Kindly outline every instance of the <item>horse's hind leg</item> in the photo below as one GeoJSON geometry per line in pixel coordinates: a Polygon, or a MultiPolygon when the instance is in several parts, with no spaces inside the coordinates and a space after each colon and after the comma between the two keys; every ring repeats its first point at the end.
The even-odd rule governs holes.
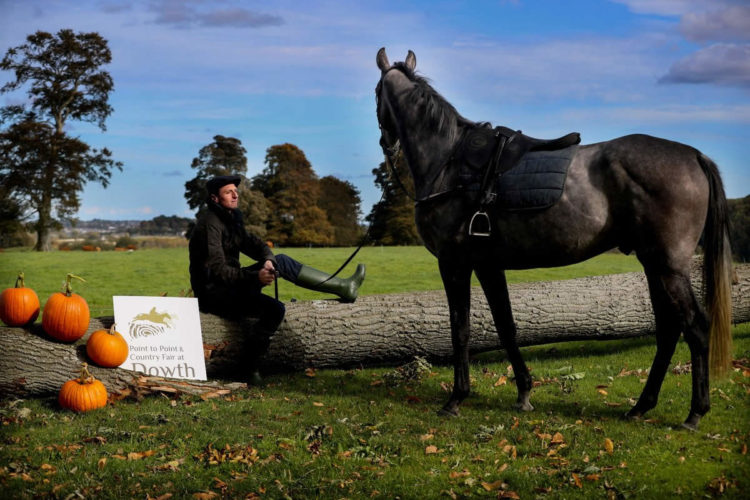
{"type": "Polygon", "coordinates": [[[454,363],[454,384],[452,393],[448,401],[439,412],[442,415],[457,416],[460,403],[467,397],[470,391],[469,362],[468,346],[470,331],[469,325],[471,268],[466,264],[466,260],[457,255],[451,256],[441,254],[438,260],[440,271],[447,297],[449,307],[454,363]]]}
{"type": "Polygon", "coordinates": [[[507,353],[512,366],[516,380],[518,395],[515,408],[524,411],[530,411],[534,409],[529,400],[532,383],[531,377],[523,359],[516,341],[516,328],[514,320],[504,271],[485,265],[480,265],[475,269],[492,312],[493,318],[501,341],[507,353]]]}
{"type": "Polygon", "coordinates": [[[690,348],[693,367],[693,392],[690,415],[683,425],[692,429],[696,428],[701,416],[707,412],[709,406],[707,369],[708,351],[707,347],[708,329],[707,321],[693,293],[688,274],[670,271],[659,273],[647,270],[647,274],[656,323],[657,351],[644,389],[636,405],[627,413],[628,417],[638,417],[656,406],[660,390],[681,332],[683,332],[690,348]]]}

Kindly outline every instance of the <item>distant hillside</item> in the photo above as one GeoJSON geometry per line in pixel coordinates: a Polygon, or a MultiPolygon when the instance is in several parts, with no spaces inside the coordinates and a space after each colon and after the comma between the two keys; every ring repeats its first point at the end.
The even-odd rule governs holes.
{"type": "Polygon", "coordinates": [[[94,219],[86,221],[80,220],[74,224],[68,223],[64,224],[64,233],[70,233],[74,231],[83,232],[95,232],[103,234],[120,234],[141,235],[184,235],[189,225],[194,219],[175,216],[165,216],[161,215],[149,220],[116,220],[94,219]]]}

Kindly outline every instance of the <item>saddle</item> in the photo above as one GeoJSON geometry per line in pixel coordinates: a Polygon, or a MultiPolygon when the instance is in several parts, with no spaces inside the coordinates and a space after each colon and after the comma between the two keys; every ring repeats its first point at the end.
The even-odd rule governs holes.
{"type": "Polygon", "coordinates": [[[574,132],[555,139],[538,139],[502,126],[493,129],[488,126],[481,126],[469,131],[460,152],[466,169],[459,174],[463,187],[472,190],[476,189],[477,174],[484,170],[479,188],[480,194],[479,207],[469,223],[469,234],[476,236],[490,236],[490,225],[486,209],[496,201],[499,191],[503,196],[501,205],[505,210],[540,208],[550,206],[559,198],[570,161],[577,148],[571,147],[580,144],[580,134],[574,132]],[[517,174],[506,181],[505,173],[517,174]],[[516,167],[520,162],[524,167],[520,171],[516,167]]]}
{"type": "Polygon", "coordinates": [[[499,126],[494,128],[480,127],[471,130],[464,142],[461,152],[461,156],[472,169],[480,169],[486,166],[491,167],[490,162],[495,154],[499,153],[498,165],[494,173],[501,174],[511,169],[527,152],[544,151],[553,151],[563,149],[580,143],[580,133],[574,132],[555,139],[538,139],[503,126],[499,126]],[[504,138],[506,143],[500,152],[496,151],[500,143],[504,138]],[[508,144],[507,140],[512,136],[513,140],[508,144]]]}

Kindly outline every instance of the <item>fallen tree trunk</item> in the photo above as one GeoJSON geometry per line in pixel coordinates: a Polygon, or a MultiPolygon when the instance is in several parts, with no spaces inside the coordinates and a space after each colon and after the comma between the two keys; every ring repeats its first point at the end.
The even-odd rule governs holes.
{"type": "MultiPolygon", "coordinates": [[[[352,305],[329,300],[288,303],[286,319],[274,337],[265,360],[267,370],[298,370],[310,367],[348,367],[398,364],[422,356],[434,361],[449,359],[452,351],[446,299],[443,291],[367,296],[361,297],[352,305]]],[[[514,284],[509,288],[521,346],[573,340],[603,340],[643,336],[654,332],[653,316],[644,273],[627,273],[561,281],[514,284]]],[[[71,345],[53,341],[43,332],[39,323],[29,329],[0,327],[0,397],[54,394],[65,381],[73,377],[82,361],[86,361],[85,343],[92,331],[110,327],[113,317],[93,318],[84,337],[71,345]]],[[[208,377],[241,380],[246,360],[242,350],[246,336],[239,324],[209,314],[200,314],[208,377]]],[[[218,381],[201,382],[149,377],[123,369],[92,368],[92,373],[112,391],[137,394],[155,392],[200,394],[209,397],[234,386],[218,381]]],[[[487,303],[480,289],[474,289],[472,296],[470,351],[476,353],[501,348],[487,303]]],[[[732,286],[733,316],[736,323],[750,321],[750,265],[736,267],[736,283],[732,286]]],[[[700,291],[700,274],[696,268],[693,274],[694,287],[700,291]]]]}

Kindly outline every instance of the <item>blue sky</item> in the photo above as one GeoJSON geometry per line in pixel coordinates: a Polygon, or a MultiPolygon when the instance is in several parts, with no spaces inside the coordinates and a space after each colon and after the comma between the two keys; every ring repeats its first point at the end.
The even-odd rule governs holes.
{"type": "MultiPolygon", "coordinates": [[[[466,118],[509,126],[541,138],[578,130],[587,144],[639,131],[689,144],[702,150],[720,165],[729,198],[750,195],[750,4],[741,0],[616,0],[376,1],[372,2],[196,0],[0,0],[0,48],[3,54],[38,29],[54,33],[63,28],[99,33],[108,41],[114,57],[108,68],[116,85],[110,100],[114,110],[104,133],[86,124],[73,124],[69,131],[96,147],[109,147],[125,169],[113,175],[108,189],[89,183],[83,193],[79,219],[149,219],[158,215],[192,216],[184,199],[184,183],[195,175],[189,163],[218,134],[239,138],[247,150],[249,177],[262,171],[267,147],[288,142],[302,148],[319,176],[332,175],[351,182],[361,191],[364,215],[380,197],[370,172],[382,161],[373,92],[379,76],[374,55],[384,45],[391,61],[403,60],[409,48],[417,54],[417,68],[466,118]]],[[[0,94],[0,106],[23,101],[24,93],[0,94]]],[[[13,79],[11,74],[0,71],[0,84],[13,79]]]]}

